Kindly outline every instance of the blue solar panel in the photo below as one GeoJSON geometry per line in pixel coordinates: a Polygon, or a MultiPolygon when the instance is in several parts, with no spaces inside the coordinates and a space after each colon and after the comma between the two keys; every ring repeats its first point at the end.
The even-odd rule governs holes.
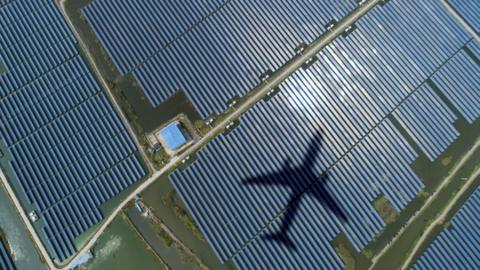
{"type": "Polygon", "coordinates": [[[469,24],[473,27],[475,31],[480,32],[480,1],[476,0],[447,0],[450,4],[466,21],[469,24]]]}
{"type": "MultiPolygon", "coordinates": [[[[310,42],[325,31],[325,25],[333,19],[340,19],[357,5],[354,0],[343,1],[341,5],[334,0],[312,2],[307,0],[282,2],[270,1],[228,1],[216,12],[187,31],[165,47],[151,55],[149,59],[133,70],[133,74],[153,106],[157,106],[178,90],[183,90],[203,116],[226,110],[226,101],[237,95],[243,95],[260,82],[260,76],[268,70],[276,70],[294,55],[294,49],[303,42],[310,42]]],[[[106,22],[110,22],[109,17],[129,18],[125,23],[134,26],[133,31],[141,31],[140,21],[135,21],[123,13],[132,11],[123,4],[111,4],[121,6],[122,12],[108,12],[104,23],[90,23],[98,33],[103,33],[106,22]]],[[[98,0],[86,9],[87,18],[91,21],[100,20],[98,13],[95,17],[95,9],[101,10],[102,0],[98,0]]],[[[100,39],[117,45],[115,32],[107,31],[104,35],[99,34],[100,39]]],[[[147,21],[153,24],[154,19],[161,16],[162,12],[155,12],[153,17],[146,17],[147,21]]],[[[128,59],[129,52],[117,51],[122,56],[128,59]]],[[[143,52],[147,49],[138,48],[135,52],[143,52]]],[[[154,34],[152,38],[159,36],[162,32],[154,34]]],[[[106,48],[118,46],[110,44],[106,48]]],[[[133,46],[144,44],[136,42],[133,46]]],[[[183,20],[178,20],[179,25],[183,20]]]]}
{"type": "Polygon", "coordinates": [[[34,209],[40,219],[36,224],[41,236],[48,243],[54,257],[62,262],[76,251],[73,240],[101,220],[102,216],[99,206],[144,176],[146,172],[136,155],[137,150],[126,129],[79,54],[75,39],[52,1],[48,0],[37,1],[17,0],[0,8],[0,31],[2,35],[0,42],[0,56],[9,71],[0,77],[0,112],[2,116],[0,128],[0,139],[6,143],[12,157],[11,165],[20,187],[17,191],[25,196],[24,206],[34,209]]]}
{"type": "Polygon", "coordinates": [[[477,189],[465,203],[452,219],[450,228],[443,230],[429,246],[412,268],[416,270],[425,269],[480,269],[480,239],[478,232],[480,229],[480,216],[479,212],[480,206],[480,189],[477,189]]]}
{"type": "Polygon", "coordinates": [[[453,127],[453,123],[458,119],[436,94],[431,87],[425,84],[403,103],[393,114],[402,126],[425,153],[432,162],[454,141],[458,138],[459,132],[453,127]]]}
{"type": "Polygon", "coordinates": [[[106,0],[95,0],[84,9],[84,14],[121,73],[126,74],[132,71],[152,56],[199,23],[216,12],[228,1],[224,0],[209,1],[205,0],[199,1],[177,1],[173,0],[159,1],[130,1],[106,0]]]}
{"type": "Polygon", "coordinates": [[[468,47],[473,53],[475,57],[479,60],[480,60],[480,43],[475,41],[472,41],[468,46],[468,47]]]}
{"type": "Polygon", "coordinates": [[[355,247],[359,251],[386,226],[372,207],[372,200],[383,193],[397,210],[401,211],[424,186],[409,166],[418,156],[386,118],[471,39],[438,1],[391,1],[383,7],[377,7],[357,23],[358,28],[346,38],[338,38],[318,54],[318,61],[305,71],[299,71],[284,82],[279,93],[267,103],[258,104],[243,116],[242,124],[226,136],[216,138],[198,154],[198,160],[185,171],[176,171],[170,179],[202,231],[223,262],[232,257],[239,269],[258,269],[271,264],[286,269],[310,269],[322,264],[338,270],[342,264],[329,243],[340,231],[344,232],[355,247]],[[298,171],[296,175],[281,174],[285,181],[294,183],[291,187],[246,185],[244,180],[257,176],[282,171],[286,168],[300,166],[304,156],[308,151],[311,139],[319,130],[323,139],[315,144],[321,146],[312,170],[317,177],[325,170],[329,176],[325,188],[350,218],[345,225],[313,198],[319,189],[321,181],[305,178],[306,171],[298,171]],[[263,236],[282,228],[283,218],[297,201],[299,201],[297,218],[293,219],[290,234],[294,244],[300,245],[295,251],[275,242],[265,240],[263,236]],[[302,196],[302,200],[291,201],[292,197],[302,196]]]}
{"type": "Polygon", "coordinates": [[[442,92],[460,112],[465,119],[470,123],[472,123],[480,117],[480,93],[479,89],[480,83],[480,66],[473,59],[463,52],[457,55],[442,68],[433,78],[434,83],[437,85],[442,92]]]}
{"type": "Polygon", "coordinates": [[[14,270],[15,268],[11,257],[2,241],[0,239],[0,269],[3,270],[14,270]]]}
{"type": "MultiPolygon", "coordinates": [[[[327,269],[342,269],[344,265],[330,244],[339,233],[344,231],[358,251],[386,225],[372,206],[372,201],[382,193],[397,200],[391,200],[398,212],[413,199],[423,185],[410,169],[410,163],[416,155],[389,121],[385,120],[357,145],[344,157],[330,169],[328,187],[342,205],[342,209],[348,209],[349,218],[347,224],[340,224],[324,206],[317,200],[306,194],[302,195],[301,206],[288,232],[291,236],[296,246],[295,251],[270,241],[265,241],[265,235],[279,231],[284,214],[275,219],[262,233],[235,256],[233,260],[238,269],[263,269],[272,263],[274,269],[318,269],[320,265],[327,269]],[[408,159],[402,156],[405,152],[409,155],[408,159]]],[[[311,187],[314,193],[320,192],[321,179],[311,187]]]]}

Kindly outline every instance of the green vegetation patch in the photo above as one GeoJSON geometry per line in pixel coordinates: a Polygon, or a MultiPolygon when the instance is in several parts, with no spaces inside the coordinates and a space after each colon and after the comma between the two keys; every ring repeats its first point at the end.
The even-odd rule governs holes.
{"type": "Polygon", "coordinates": [[[205,241],[205,239],[193,220],[190,216],[187,211],[186,211],[180,206],[180,202],[178,197],[175,191],[171,190],[165,194],[162,198],[163,203],[167,206],[173,209],[175,214],[183,223],[188,229],[190,229],[197,238],[203,241],[205,241]]]}
{"type": "Polygon", "coordinates": [[[347,248],[343,244],[339,244],[339,245],[335,247],[335,249],[337,253],[342,259],[345,265],[343,269],[346,270],[354,270],[355,268],[355,263],[356,263],[354,258],[347,248]]]}
{"type": "Polygon", "coordinates": [[[168,232],[164,230],[160,224],[152,220],[151,219],[151,223],[155,229],[157,233],[160,240],[161,240],[165,247],[169,247],[173,244],[174,240],[172,238],[168,233],[168,232]]]}
{"type": "Polygon", "coordinates": [[[394,222],[397,218],[398,217],[398,213],[393,206],[383,194],[381,197],[377,198],[374,202],[374,206],[377,211],[381,217],[386,223],[386,224],[390,224],[394,222]]]}

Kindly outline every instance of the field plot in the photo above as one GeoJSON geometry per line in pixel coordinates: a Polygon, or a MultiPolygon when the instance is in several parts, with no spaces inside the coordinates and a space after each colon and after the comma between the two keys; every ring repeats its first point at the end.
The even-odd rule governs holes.
{"type": "Polygon", "coordinates": [[[465,19],[468,24],[470,24],[477,33],[480,33],[480,17],[477,15],[480,14],[480,2],[476,0],[448,0],[449,3],[459,14],[461,16],[465,19]]]}
{"type": "Polygon", "coordinates": [[[85,265],[86,269],[95,270],[107,270],[130,269],[160,270],[167,269],[163,263],[159,259],[140,237],[132,226],[133,226],[123,214],[115,218],[115,219],[93,249],[92,253],[96,257],[85,265]]]}
{"type": "Polygon", "coordinates": [[[9,180],[16,190],[26,211],[30,213],[35,227],[57,261],[63,261],[76,251],[74,240],[103,219],[99,207],[126,188],[142,178],[146,173],[136,153],[137,149],[124,126],[78,52],[75,39],[52,1],[46,0],[38,1],[16,0],[0,7],[2,39],[0,43],[0,54],[8,71],[0,77],[0,112],[1,116],[0,139],[7,145],[11,168],[14,176],[9,180]],[[22,28],[17,27],[21,18],[22,28]]]}
{"type": "MultiPolygon", "coordinates": [[[[465,53],[463,48],[472,40],[437,0],[421,1],[391,1],[374,9],[358,22],[354,32],[333,42],[318,55],[318,61],[304,71],[299,71],[284,82],[279,93],[267,103],[260,103],[244,115],[240,125],[227,136],[218,137],[198,154],[198,160],[188,169],[174,173],[170,179],[202,231],[222,261],[232,258],[239,270],[271,266],[290,269],[311,269],[318,265],[326,265],[336,269],[343,268],[343,263],[330,244],[338,234],[345,234],[358,253],[387,226],[373,206],[373,200],[384,194],[397,213],[401,213],[418,195],[425,185],[409,166],[420,156],[392,123],[392,113],[408,101],[418,105],[420,101],[414,98],[427,88],[426,82],[454,56],[465,53]],[[326,196],[325,192],[330,194],[345,214],[346,220],[340,219],[316,198],[326,196]],[[311,164],[315,177],[311,178],[308,171],[290,171],[306,162],[311,164]],[[282,238],[274,238],[276,231],[287,235],[282,238]],[[251,178],[259,178],[257,185],[248,183],[251,178]],[[311,140],[319,133],[322,140],[311,140]]],[[[432,109],[443,111],[448,118],[437,121],[439,125],[447,127],[454,133],[452,123],[455,117],[439,98],[432,98],[432,109]]],[[[441,154],[454,139],[454,135],[445,140],[445,145],[437,151],[441,154]]],[[[428,119],[414,119],[423,126],[428,119]]],[[[428,140],[437,135],[431,132],[426,134],[428,140]]]]}
{"type": "Polygon", "coordinates": [[[413,269],[478,269],[480,266],[480,245],[479,247],[480,240],[477,233],[480,228],[480,218],[478,210],[480,206],[480,190],[478,187],[475,191],[461,208],[454,216],[451,221],[449,227],[440,232],[438,236],[432,242],[412,268],[413,269]]]}
{"type": "Polygon", "coordinates": [[[202,117],[215,113],[223,112],[227,107],[226,102],[236,95],[242,96],[259,83],[262,75],[269,70],[275,70],[287,62],[295,53],[295,49],[303,43],[308,43],[319,37],[325,30],[325,26],[334,19],[339,20],[356,6],[355,1],[318,1],[314,4],[310,1],[288,1],[284,2],[260,1],[224,1],[220,6],[219,1],[198,1],[193,4],[186,0],[174,5],[178,10],[172,12],[167,9],[156,9],[156,3],[150,9],[157,12],[147,12],[148,6],[137,5],[131,8],[124,7],[122,3],[112,0],[97,0],[83,9],[87,19],[113,59],[124,59],[115,61],[121,71],[131,70],[150,102],[155,108],[178,90],[184,91],[202,117]],[[173,25],[162,23],[159,30],[145,28],[142,23],[153,25],[158,18],[172,18],[173,25]],[[190,5],[197,5],[196,16],[188,16],[193,12],[190,5]],[[141,14],[144,21],[134,19],[141,14]],[[142,39],[158,40],[158,42],[150,42],[142,39]],[[160,36],[168,32],[168,37],[160,36]]]}

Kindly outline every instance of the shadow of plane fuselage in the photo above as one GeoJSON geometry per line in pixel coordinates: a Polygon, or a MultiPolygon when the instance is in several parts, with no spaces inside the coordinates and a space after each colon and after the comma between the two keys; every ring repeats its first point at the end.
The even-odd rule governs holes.
{"type": "Polygon", "coordinates": [[[326,173],[320,177],[314,171],[314,165],[316,160],[320,154],[322,139],[321,133],[319,131],[310,141],[308,150],[304,157],[300,166],[293,167],[290,159],[285,160],[283,165],[280,171],[266,174],[249,178],[242,181],[245,184],[251,185],[278,186],[284,186],[290,188],[291,192],[288,205],[283,215],[280,227],[276,232],[263,236],[265,239],[281,243],[290,249],[296,249],[295,245],[288,235],[289,229],[297,213],[299,205],[303,196],[309,196],[313,197],[317,200],[325,207],[329,209],[342,222],[347,222],[347,216],[326,189],[325,185],[329,178],[326,173]],[[304,190],[299,190],[299,187],[303,187],[304,190]]]}

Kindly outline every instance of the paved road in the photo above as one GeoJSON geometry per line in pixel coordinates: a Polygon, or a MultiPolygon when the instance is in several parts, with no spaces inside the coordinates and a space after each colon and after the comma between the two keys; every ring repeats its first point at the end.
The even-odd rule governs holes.
{"type": "MultiPolygon", "coordinates": [[[[180,161],[196,152],[216,136],[223,132],[228,124],[236,120],[244,113],[258,102],[264,98],[270,90],[276,87],[297,70],[308,60],[315,56],[319,51],[344,32],[349,26],[357,21],[366,13],[382,0],[367,0],[365,3],[340,22],[332,29],[326,33],[314,42],[304,52],[293,59],[273,74],[268,80],[258,87],[252,95],[251,95],[233,111],[214,127],[203,137],[190,147],[186,152],[179,156],[174,158],[160,170],[155,172],[124,199],[104,220],[97,230],[86,243],[70,261],[63,265],[56,265],[52,261],[34,229],[30,224],[26,215],[11,188],[7,190],[26,224],[28,229],[32,235],[37,246],[48,265],[52,269],[61,270],[68,269],[72,260],[79,257],[93,247],[95,243],[115,217],[127,203],[149,186],[161,176],[167,173],[176,167],[180,161]]],[[[64,6],[64,0],[57,0],[61,11],[79,41],[80,45],[98,76],[100,73],[92,57],[66,13],[64,6]]],[[[107,91],[113,102],[115,107],[125,121],[125,118],[119,106],[116,102],[111,93],[107,91]]],[[[105,81],[100,77],[104,89],[109,89],[105,81]]],[[[2,181],[8,184],[6,179],[2,178],[2,181]]],[[[128,124],[130,132],[134,135],[132,130],[128,124]]]]}
{"type": "Polygon", "coordinates": [[[435,226],[440,225],[444,222],[448,214],[452,209],[458,202],[462,196],[462,195],[466,193],[469,189],[476,181],[475,181],[480,175],[480,169],[478,169],[473,175],[469,177],[466,181],[467,182],[456,195],[453,199],[444,210],[441,215],[440,215],[433,221],[422,235],[420,239],[417,242],[413,249],[404,263],[402,267],[402,270],[406,269],[411,263],[415,255],[418,253],[421,246],[426,240],[431,233],[435,226]]]}
{"type": "MultiPolygon", "coordinates": [[[[436,190],[427,200],[420,210],[416,212],[414,216],[412,216],[402,228],[383,250],[377,255],[372,259],[372,266],[368,269],[374,269],[379,260],[389,249],[403,234],[405,230],[409,227],[414,220],[434,202],[438,195],[444,187],[448,185],[451,181],[456,180],[455,176],[459,171],[464,164],[472,157],[475,152],[480,146],[480,140],[477,140],[473,147],[468,151],[460,161],[449,174],[442,182],[442,183],[436,190]]],[[[449,209],[453,201],[448,206],[449,209]]]]}
{"type": "Polygon", "coordinates": [[[100,82],[102,86],[106,91],[104,91],[108,96],[115,109],[119,115],[131,137],[132,137],[143,158],[146,162],[151,172],[155,169],[152,164],[148,159],[144,149],[140,143],[137,136],[120,106],[110,88],[107,82],[102,75],[88,47],[82,40],[78,32],[74,26],[67,13],[64,5],[66,0],[55,0],[56,3],[67,22],[74,33],[76,37],[79,42],[79,44],[92,68],[97,78],[100,82]]]}

